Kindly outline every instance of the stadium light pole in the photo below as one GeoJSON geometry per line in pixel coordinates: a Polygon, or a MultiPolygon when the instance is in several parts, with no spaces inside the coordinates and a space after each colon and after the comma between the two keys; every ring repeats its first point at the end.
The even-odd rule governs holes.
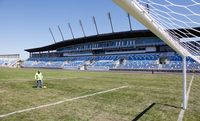
{"type": "Polygon", "coordinates": [[[55,44],[56,42],[56,41],[52,31],[50,27],[49,30],[51,34],[54,41],[55,44]]]}
{"type": "Polygon", "coordinates": [[[127,14],[129,23],[130,31],[132,31],[132,27],[130,18],[130,14],[128,12],[127,14]]]}
{"type": "Polygon", "coordinates": [[[70,23],[68,23],[68,26],[72,35],[73,39],[75,38],[71,27],[70,23]]]}
{"type": "Polygon", "coordinates": [[[60,27],[58,24],[58,28],[61,35],[63,41],[64,41],[64,37],[60,27]]]}
{"type": "Polygon", "coordinates": [[[83,25],[81,20],[79,20],[79,23],[81,27],[84,37],[86,37],[85,31],[84,30],[83,25]]]}
{"type": "Polygon", "coordinates": [[[114,33],[113,24],[112,25],[112,20],[110,12],[108,12],[108,16],[110,23],[112,31],[112,33],[114,33]]]}
{"type": "Polygon", "coordinates": [[[93,15],[93,20],[96,30],[98,36],[99,34],[99,33],[96,21],[95,17],[93,15]]]}

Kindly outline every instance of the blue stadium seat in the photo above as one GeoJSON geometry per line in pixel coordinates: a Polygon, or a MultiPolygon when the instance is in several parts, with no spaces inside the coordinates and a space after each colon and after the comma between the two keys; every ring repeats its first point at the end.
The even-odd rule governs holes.
{"type": "MultiPolygon", "coordinates": [[[[67,57],[62,57],[42,58],[30,58],[26,61],[23,64],[24,67],[41,67],[58,68],[73,69],[77,69],[85,64],[85,62],[90,62],[90,64],[86,64],[88,69],[91,70],[109,70],[110,68],[131,69],[155,69],[176,70],[181,70],[182,68],[182,58],[178,54],[172,53],[146,53],[144,54],[124,54],[114,55],[94,56],[87,56],[67,57]],[[159,58],[163,57],[163,56],[167,57],[167,64],[159,64],[159,58]],[[120,59],[122,59],[125,61],[121,64],[118,64],[120,59]]],[[[200,64],[199,64],[190,58],[187,58],[187,69],[192,70],[200,70],[200,64]]],[[[0,65],[1,65],[6,62],[2,60],[0,60],[0,65]]]]}

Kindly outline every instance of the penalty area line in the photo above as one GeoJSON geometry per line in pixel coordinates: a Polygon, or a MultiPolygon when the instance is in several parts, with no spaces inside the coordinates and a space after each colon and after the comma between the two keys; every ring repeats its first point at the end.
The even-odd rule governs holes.
{"type": "Polygon", "coordinates": [[[114,88],[107,90],[94,93],[82,96],[76,97],[69,99],[67,99],[56,102],[43,105],[42,105],[35,107],[25,109],[12,112],[5,114],[0,115],[0,118],[2,118],[12,115],[19,113],[27,112],[30,111],[43,108],[56,105],[71,101],[72,101],[85,98],[101,94],[117,90],[129,87],[127,86],[123,86],[115,88],[114,88]]]}

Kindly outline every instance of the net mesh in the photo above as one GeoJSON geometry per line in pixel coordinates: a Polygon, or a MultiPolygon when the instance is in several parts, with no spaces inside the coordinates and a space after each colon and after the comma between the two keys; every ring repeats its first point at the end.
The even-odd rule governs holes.
{"type": "Polygon", "coordinates": [[[137,0],[138,4],[141,8],[141,9],[147,13],[151,16],[152,20],[158,24],[167,31],[170,36],[171,36],[179,43],[185,48],[193,55],[196,56],[200,56],[200,38],[198,34],[200,34],[200,31],[198,27],[200,27],[200,1],[190,0],[179,0],[181,1],[173,0],[137,0]]]}
{"type": "Polygon", "coordinates": [[[190,56],[200,62],[200,10],[200,0],[129,0],[132,5],[132,6],[136,6],[150,21],[163,30],[167,33],[167,36],[170,36],[173,40],[176,43],[189,53],[185,56],[190,56]]]}

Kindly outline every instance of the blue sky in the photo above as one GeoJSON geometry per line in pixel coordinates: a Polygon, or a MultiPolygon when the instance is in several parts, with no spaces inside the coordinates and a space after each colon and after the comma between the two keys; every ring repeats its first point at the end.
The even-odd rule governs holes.
{"type": "MultiPolygon", "coordinates": [[[[128,20],[125,11],[124,11],[112,2],[112,0],[0,0],[0,49],[0,54],[8,54],[17,53],[21,54],[22,59],[28,59],[28,53],[24,51],[24,49],[45,46],[53,43],[53,40],[49,32],[49,27],[51,27],[57,42],[62,40],[62,39],[57,28],[59,24],[64,34],[65,39],[72,39],[67,23],[71,23],[75,36],[76,37],[82,37],[83,35],[80,27],[78,22],[80,18],[81,19],[87,36],[96,34],[95,28],[92,19],[93,14],[96,18],[100,34],[101,33],[107,33],[111,32],[111,30],[107,16],[107,12],[111,12],[112,17],[115,31],[122,31],[129,30],[128,20]]],[[[139,29],[143,28],[142,25],[137,22],[132,18],[132,27],[135,29],[139,29]]]]}

